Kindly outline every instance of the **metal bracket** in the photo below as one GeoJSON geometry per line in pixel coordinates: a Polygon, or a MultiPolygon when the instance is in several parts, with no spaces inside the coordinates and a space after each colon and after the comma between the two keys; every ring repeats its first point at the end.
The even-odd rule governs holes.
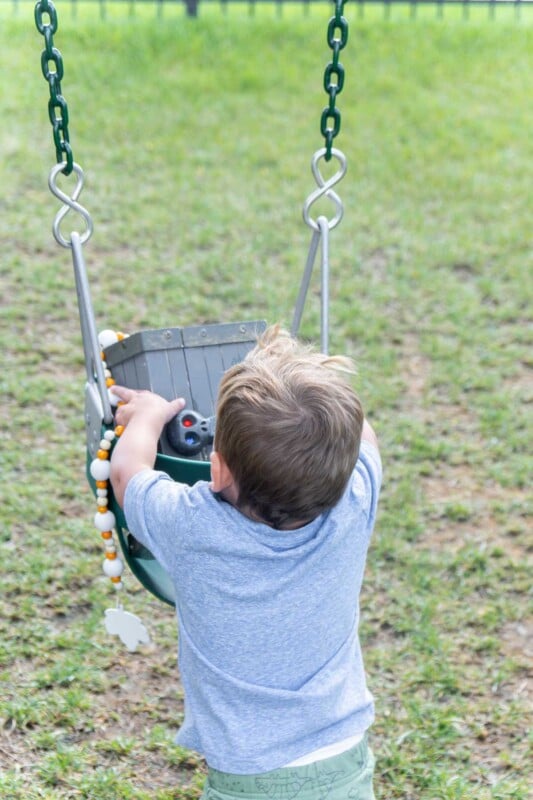
{"type": "Polygon", "coordinates": [[[71,246],[82,338],[87,379],[87,384],[93,386],[99,396],[102,412],[102,421],[106,424],[111,424],[113,420],[113,415],[105,378],[104,369],[101,357],[101,350],[98,340],[94,315],[85,265],[83,255],[81,237],[77,232],[71,232],[71,246]]]}

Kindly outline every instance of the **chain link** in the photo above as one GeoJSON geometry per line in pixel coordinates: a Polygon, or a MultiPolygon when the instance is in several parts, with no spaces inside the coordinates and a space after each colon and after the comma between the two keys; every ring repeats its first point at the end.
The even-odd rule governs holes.
{"type": "Polygon", "coordinates": [[[348,37],[348,23],[343,15],[344,7],[346,0],[335,0],[335,14],[329,21],[327,32],[327,42],[333,53],[332,61],[326,67],[324,75],[324,88],[329,97],[329,104],[324,109],[321,116],[320,126],[321,134],[325,137],[326,161],[330,161],[333,141],[340,131],[341,121],[341,115],[339,110],[336,106],[336,99],[344,85],[344,68],[339,59],[340,51],[345,47],[348,37]]]}
{"type": "Polygon", "coordinates": [[[66,163],[62,172],[69,176],[73,168],[73,154],[69,140],[68,123],[69,119],[67,103],[61,92],[61,83],[64,73],[63,60],[60,52],[54,45],[53,36],[56,32],[58,27],[57,13],[52,0],[38,0],[35,6],[34,14],[37,30],[44,36],[45,48],[41,54],[41,67],[43,76],[49,85],[50,93],[50,99],[48,105],[49,118],[53,129],[53,138],[58,163],[66,163]]]}

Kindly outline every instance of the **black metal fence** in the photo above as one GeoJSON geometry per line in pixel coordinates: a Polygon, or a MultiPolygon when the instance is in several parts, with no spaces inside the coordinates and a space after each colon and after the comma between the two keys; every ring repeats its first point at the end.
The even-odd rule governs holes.
{"type": "MultiPolygon", "coordinates": [[[[228,14],[238,9],[246,11],[250,16],[254,16],[258,9],[269,10],[275,15],[282,16],[289,9],[300,9],[304,15],[310,14],[313,9],[319,7],[329,11],[332,5],[331,0],[60,0],[59,6],[65,8],[68,4],[72,17],[77,17],[84,8],[92,7],[103,20],[110,14],[112,8],[114,13],[121,9],[128,17],[147,12],[157,16],[162,16],[170,10],[192,17],[200,16],[203,11],[218,9],[222,14],[228,14]]],[[[495,20],[499,14],[507,19],[511,17],[522,19],[533,7],[533,0],[350,0],[351,11],[361,18],[369,13],[380,14],[387,19],[396,16],[406,17],[414,19],[420,15],[444,18],[447,14],[468,19],[481,13],[495,20]]],[[[16,16],[24,5],[26,14],[28,5],[34,6],[34,0],[0,0],[0,15],[4,16],[7,11],[16,16]]]]}

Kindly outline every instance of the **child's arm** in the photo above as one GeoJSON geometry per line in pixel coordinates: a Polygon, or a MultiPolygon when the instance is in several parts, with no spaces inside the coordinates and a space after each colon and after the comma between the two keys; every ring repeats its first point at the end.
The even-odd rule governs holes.
{"type": "Polygon", "coordinates": [[[111,482],[116,500],[122,508],[127,485],[131,478],[140,471],[153,468],[157,452],[157,444],[165,424],[184,408],[185,402],[183,398],[178,398],[170,402],[158,395],[147,391],[138,391],[118,386],[113,386],[113,392],[121,399],[122,404],[118,406],[115,418],[117,424],[125,428],[114,449],[111,460],[111,482]]]}
{"type": "Polygon", "coordinates": [[[375,447],[379,452],[379,446],[377,437],[372,427],[365,417],[363,424],[361,439],[367,441],[375,447]]]}

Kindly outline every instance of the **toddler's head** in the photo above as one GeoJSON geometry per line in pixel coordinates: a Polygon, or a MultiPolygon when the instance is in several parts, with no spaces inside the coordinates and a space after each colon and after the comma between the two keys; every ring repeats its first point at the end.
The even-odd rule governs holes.
{"type": "Polygon", "coordinates": [[[270,327],[263,335],[256,346],[242,362],[229,369],[224,375],[220,384],[216,415],[215,449],[224,460],[235,482],[238,498],[236,504],[241,511],[276,528],[289,528],[309,521],[336,504],[343,493],[358,456],[363,422],[363,409],[348,379],[353,370],[351,361],[345,358],[325,356],[300,343],[278,327],[270,327]]]}

